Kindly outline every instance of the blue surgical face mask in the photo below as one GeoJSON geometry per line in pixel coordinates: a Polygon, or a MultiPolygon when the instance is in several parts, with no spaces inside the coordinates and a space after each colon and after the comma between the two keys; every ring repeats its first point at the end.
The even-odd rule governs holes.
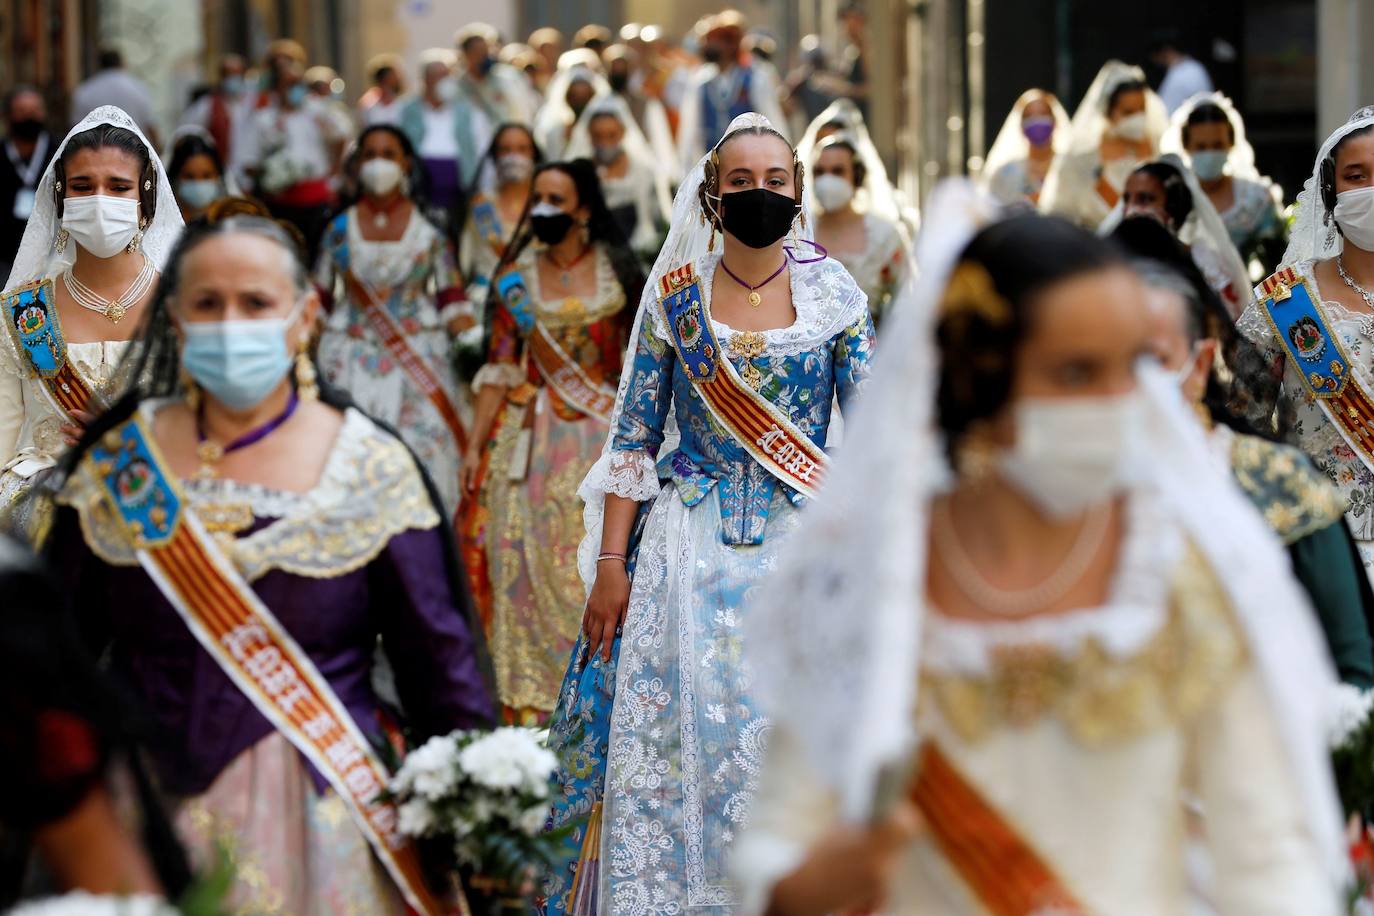
{"type": "Polygon", "coordinates": [[[182,325],[184,336],[182,362],[187,372],[211,396],[232,410],[245,410],[260,403],[277,388],[292,366],[293,357],[287,339],[288,330],[303,309],[304,300],[302,296],[287,317],[280,319],[256,319],[209,322],[187,322],[182,325]]]}
{"type": "Polygon", "coordinates": [[[238,75],[232,75],[224,78],[221,83],[221,88],[224,93],[233,97],[238,97],[242,95],[245,89],[245,82],[243,77],[238,75]]]}
{"type": "Polygon", "coordinates": [[[1214,181],[1224,176],[1230,152],[1226,150],[1209,150],[1190,153],[1191,162],[1194,172],[1200,181],[1214,181]]]}
{"type": "Polygon", "coordinates": [[[305,102],[308,91],[307,87],[302,83],[297,83],[289,87],[286,93],[286,100],[288,105],[294,108],[300,107],[305,102]]]}
{"type": "Polygon", "coordinates": [[[205,180],[196,180],[182,179],[177,182],[177,196],[183,204],[197,210],[202,210],[207,208],[222,195],[221,182],[213,179],[205,180]]]}

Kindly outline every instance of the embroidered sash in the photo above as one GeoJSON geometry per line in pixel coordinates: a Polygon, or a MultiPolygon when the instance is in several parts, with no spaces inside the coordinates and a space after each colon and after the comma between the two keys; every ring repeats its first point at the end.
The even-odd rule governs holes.
{"type": "MultiPolygon", "coordinates": [[[[142,420],[136,417],[108,433],[89,455],[105,497],[135,550],[140,563],[184,621],[195,638],[250,701],[328,780],[411,907],[425,916],[450,912],[425,886],[415,848],[399,832],[395,806],[379,798],[389,779],[381,760],[316,667],[216,545],[170,475],[142,420]]],[[[458,891],[459,912],[467,914],[467,904],[458,891]]]]}
{"type": "Polygon", "coordinates": [[[661,278],[658,305],[681,365],[716,420],[770,473],[803,496],[814,497],[828,466],[828,456],[799,429],[784,412],[746,384],[721,350],[702,300],[700,284],[692,264],[668,272],[661,278]]]}
{"type": "Polygon", "coordinates": [[[505,248],[505,240],[499,217],[493,203],[488,200],[481,200],[474,205],[472,213],[475,228],[479,238],[491,247],[499,256],[505,248]]]}
{"type": "Polygon", "coordinates": [[[1290,362],[1296,369],[1308,394],[1328,417],[1347,443],[1368,467],[1374,470],[1374,402],[1354,374],[1351,363],[1338,337],[1330,328],[1324,312],[1305,279],[1291,267],[1267,277],[1260,287],[1263,311],[1276,339],[1280,341],[1290,362]]]}
{"type": "Polygon", "coordinates": [[[57,311],[52,280],[41,280],[21,287],[5,295],[3,301],[4,318],[17,350],[40,380],[45,391],[56,408],[70,418],[73,411],[89,411],[100,406],[100,400],[67,359],[66,343],[57,311]]]}
{"type": "Polygon", "coordinates": [[[466,449],[468,438],[465,426],[457,409],[444,386],[427,361],[413,350],[404,331],[386,308],[376,300],[371,291],[349,268],[343,271],[343,280],[351,295],[389,352],[416,386],[434,406],[450,430],[461,454],[466,449]]]}
{"type": "Polygon", "coordinates": [[[910,796],[921,812],[940,851],[983,906],[994,916],[1024,916],[1042,912],[1065,916],[1076,916],[1087,912],[1033,847],[969,784],[933,742],[927,741],[920,752],[919,771],[910,796]]]}
{"type": "Polygon", "coordinates": [[[496,281],[497,293],[516,323],[521,335],[528,336],[531,332],[536,321],[528,286],[521,272],[512,268],[501,274],[496,281]]]}

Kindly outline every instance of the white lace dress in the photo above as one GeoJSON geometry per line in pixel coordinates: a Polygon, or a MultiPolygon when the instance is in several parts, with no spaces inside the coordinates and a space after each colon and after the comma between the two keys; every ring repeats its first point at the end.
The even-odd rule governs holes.
{"type": "Polygon", "coordinates": [[[900,229],[894,222],[871,212],[864,214],[864,228],[865,244],[862,251],[833,251],[828,253],[846,268],[867,297],[869,308],[877,324],[881,325],[897,291],[906,277],[908,254],[900,229]]]}

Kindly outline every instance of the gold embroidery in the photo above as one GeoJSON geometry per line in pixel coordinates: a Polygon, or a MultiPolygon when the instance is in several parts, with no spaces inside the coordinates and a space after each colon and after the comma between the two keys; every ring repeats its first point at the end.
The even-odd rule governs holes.
{"type": "Polygon", "coordinates": [[[751,362],[765,353],[767,343],[766,338],[762,333],[749,331],[733,333],[728,345],[731,352],[746,361],[739,374],[748,386],[757,391],[761,388],[764,378],[763,373],[751,362]]]}
{"type": "Polygon", "coordinates": [[[1234,476],[1241,487],[1264,516],[1267,522],[1287,545],[1337,522],[1348,508],[1347,500],[1335,486],[1294,449],[1253,436],[1236,435],[1231,447],[1231,461],[1234,476]]]}
{"type": "Polygon", "coordinates": [[[1221,587],[1199,553],[1190,549],[1175,572],[1167,620],[1155,637],[1138,654],[1126,659],[1113,658],[1096,640],[1087,639],[1075,655],[1065,656],[1055,647],[1033,644],[994,651],[989,675],[922,673],[923,696],[963,739],[972,743],[984,739],[999,727],[1025,727],[1046,716],[1057,716],[1076,739],[1090,746],[1126,740],[1186,719],[1202,711],[1247,663],[1244,644],[1221,587]]]}

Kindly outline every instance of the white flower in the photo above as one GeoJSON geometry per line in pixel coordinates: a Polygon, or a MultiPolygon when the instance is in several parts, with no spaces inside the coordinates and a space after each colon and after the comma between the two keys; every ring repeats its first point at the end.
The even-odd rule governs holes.
{"type": "Polygon", "coordinates": [[[547,794],[548,782],[558,765],[556,756],[542,745],[535,730],[516,727],[505,727],[496,730],[472,742],[458,754],[458,764],[477,784],[494,789],[521,789],[541,795],[547,794]]]}
{"type": "Polygon", "coordinates": [[[8,911],[11,916],[175,916],[177,911],[160,898],[147,895],[128,897],[106,896],[77,891],[61,896],[26,903],[8,911]]]}
{"type": "Polygon", "coordinates": [[[435,824],[434,814],[428,802],[422,799],[417,798],[409,800],[398,807],[398,828],[402,834],[410,836],[425,836],[431,831],[435,824]]]}
{"type": "Polygon", "coordinates": [[[439,800],[456,789],[459,776],[456,767],[458,754],[456,740],[452,735],[434,737],[408,755],[392,783],[392,790],[399,793],[413,792],[429,800],[439,800]]]}
{"type": "Polygon", "coordinates": [[[549,805],[541,804],[528,809],[521,815],[516,823],[519,830],[531,837],[536,836],[541,833],[548,819],[549,811],[549,805]]]}
{"type": "Polygon", "coordinates": [[[1334,750],[1345,746],[1367,722],[1374,707],[1374,691],[1365,691],[1349,684],[1339,684],[1333,689],[1328,712],[1327,733],[1329,747],[1334,750]]]}

